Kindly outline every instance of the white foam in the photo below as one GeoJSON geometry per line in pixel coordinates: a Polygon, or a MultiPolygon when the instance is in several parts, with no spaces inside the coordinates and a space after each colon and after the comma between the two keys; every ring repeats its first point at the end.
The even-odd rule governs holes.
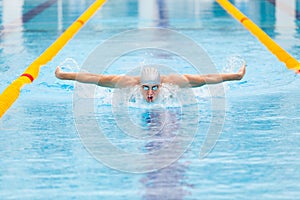
{"type": "Polygon", "coordinates": [[[59,64],[59,65],[63,71],[70,72],[79,72],[80,68],[80,67],[76,60],[72,58],[67,58],[63,61],[59,64]]]}
{"type": "Polygon", "coordinates": [[[238,56],[232,56],[228,58],[226,64],[223,68],[223,72],[226,73],[235,73],[239,70],[242,65],[246,64],[246,62],[242,57],[237,55],[238,56]]]}
{"type": "Polygon", "coordinates": [[[220,91],[223,87],[217,85],[209,88],[205,86],[204,87],[191,89],[192,88],[180,88],[175,85],[166,84],[162,84],[162,87],[160,88],[160,92],[156,100],[152,103],[146,102],[142,95],[140,91],[140,86],[136,86],[131,88],[118,89],[114,89],[99,87],[96,88],[95,96],[97,105],[102,105],[125,106],[135,108],[157,108],[164,107],[162,108],[171,107],[180,107],[184,104],[185,105],[191,105],[196,103],[204,99],[208,99],[212,97],[218,97],[219,94],[223,94],[223,92],[218,92],[219,89],[220,91]]]}

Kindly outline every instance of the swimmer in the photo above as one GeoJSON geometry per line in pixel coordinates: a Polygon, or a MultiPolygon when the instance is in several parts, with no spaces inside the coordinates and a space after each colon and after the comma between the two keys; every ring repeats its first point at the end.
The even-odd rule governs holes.
{"type": "Polygon", "coordinates": [[[63,72],[59,66],[56,69],[55,73],[56,77],[62,80],[72,80],[77,81],[82,83],[95,84],[103,87],[118,88],[133,87],[138,85],[140,87],[143,98],[149,103],[154,101],[157,97],[160,91],[161,86],[163,83],[177,85],[182,88],[189,87],[200,87],[206,84],[214,84],[221,83],[225,81],[231,81],[240,80],[244,77],[246,70],[246,66],[244,63],[237,73],[216,74],[198,75],[188,74],[178,75],[180,74],[161,75],[157,69],[152,67],[144,67],[142,68],[140,76],[116,75],[108,75],[96,74],[81,72],[63,72]]]}

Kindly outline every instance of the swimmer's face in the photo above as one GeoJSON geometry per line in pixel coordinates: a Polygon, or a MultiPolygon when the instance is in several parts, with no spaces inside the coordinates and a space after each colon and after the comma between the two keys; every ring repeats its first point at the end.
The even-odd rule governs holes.
{"type": "Polygon", "coordinates": [[[142,85],[141,86],[141,91],[144,98],[148,103],[153,102],[157,97],[159,93],[160,89],[160,85],[158,84],[144,84],[142,85]]]}

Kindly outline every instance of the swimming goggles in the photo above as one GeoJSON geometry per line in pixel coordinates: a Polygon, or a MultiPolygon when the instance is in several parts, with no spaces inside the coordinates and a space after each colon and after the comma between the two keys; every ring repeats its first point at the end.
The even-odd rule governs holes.
{"type": "MultiPolygon", "coordinates": [[[[150,86],[146,85],[144,85],[142,86],[144,91],[148,91],[150,89],[150,86]]],[[[153,91],[157,91],[159,86],[157,85],[152,86],[151,88],[153,91]]]]}

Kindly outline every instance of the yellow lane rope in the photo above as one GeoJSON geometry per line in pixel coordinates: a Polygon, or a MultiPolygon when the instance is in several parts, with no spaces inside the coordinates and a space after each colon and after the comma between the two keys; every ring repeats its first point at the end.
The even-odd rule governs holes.
{"type": "Polygon", "coordinates": [[[223,8],[237,20],[241,23],[255,36],[281,61],[285,63],[286,67],[289,69],[294,70],[299,73],[300,71],[300,63],[293,57],[282,48],[274,41],[261,29],[253,22],[241,12],[233,5],[227,0],[216,0],[216,2],[220,4],[223,8]]]}
{"type": "Polygon", "coordinates": [[[0,119],[3,115],[17,99],[20,93],[21,89],[25,84],[29,84],[35,80],[38,76],[41,65],[42,66],[49,62],[65,45],[82,27],[93,15],[105,2],[107,0],[96,0],[71,26],[47,49],[34,61],[28,67],[21,76],[12,82],[3,92],[0,96],[0,119]]]}

